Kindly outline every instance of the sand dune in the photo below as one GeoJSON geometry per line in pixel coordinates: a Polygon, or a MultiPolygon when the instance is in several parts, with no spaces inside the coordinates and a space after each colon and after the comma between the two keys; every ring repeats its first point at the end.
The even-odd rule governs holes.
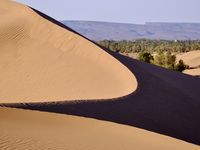
{"type": "Polygon", "coordinates": [[[72,116],[38,112],[23,110],[4,108],[0,108],[0,116],[1,120],[0,127],[0,149],[61,149],[65,149],[73,150],[71,149],[82,150],[94,149],[97,150],[123,150],[121,149],[138,150],[167,150],[171,149],[182,150],[197,150],[200,148],[194,145],[171,138],[136,128],[126,126],[113,123],[78,117],[72,116]]]}
{"type": "Polygon", "coordinates": [[[196,67],[200,66],[200,50],[195,50],[197,51],[192,51],[185,53],[177,55],[177,60],[178,60],[182,59],[185,63],[191,67],[196,67]]]}
{"type": "Polygon", "coordinates": [[[8,0],[0,1],[0,15],[1,19],[0,26],[0,73],[0,102],[35,102],[50,101],[65,100],[98,99],[114,98],[124,96],[134,92],[137,87],[137,82],[133,74],[123,65],[117,60],[101,49],[87,40],[79,36],[68,30],[66,30],[44,19],[28,7],[22,5],[8,0]]]}
{"type": "Polygon", "coordinates": [[[126,97],[120,98],[115,100],[99,101],[72,101],[52,103],[41,103],[11,104],[6,106],[14,107],[37,110],[60,113],[67,114],[76,115],[110,121],[141,128],[176,138],[192,143],[200,145],[200,124],[199,120],[200,112],[200,91],[199,93],[200,85],[200,79],[195,77],[186,75],[184,74],[141,62],[118,54],[113,53],[115,57],[129,67],[130,70],[134,70],[134,73],[139,83],[139,87],[135,93],[126,97]]]}
{"type": "Polygon", "coordinates": [[[199,69],[200,65],[200,50],[195,50],[197,51],[192,51],[178,55],[177,54],[177,59],[179,60],[181,59],[188,65],[192,68],[195,68],[193,69],[188,69],[184,71],[184,73],[194,76],[200,76],[200,67],[199,69]]]}
{"type": "Polygon", "coordinates": [[[199,147],[179,140],[179,139],[200,145],[200,131],[199,127],[200,105],[200,79],[168,70],[159,67],[134,60],[130,58],[101,48],[97,45],[90,41],[49,17],[35,10],[23,5],[7,0],[0,0],[0,70],[0,105],[5,106],[16,107],[35,110],[48,111],[44,113],[24,110],[4,108],[0,108],[0,148],[7,149],[53,149],[157,149],[199,149],[199,147]],[[124,125],[72,116],[68,114],[87,117],[119,123],[124,125]],[[173,137],[178,139],[169,138],[165,136],[150,132],[152,131],[173,137]],[[65,114],[66,115],[46,113],[49,112],[53,112],[65,114]],[[143,128],[150,131],[140,130],[134,127],[143,128]]]}

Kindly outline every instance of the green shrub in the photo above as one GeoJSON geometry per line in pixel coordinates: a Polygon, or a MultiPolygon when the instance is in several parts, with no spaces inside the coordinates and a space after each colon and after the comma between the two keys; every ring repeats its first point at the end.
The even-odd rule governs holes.
{"type": "Polygon", "coordinates": [[[154,58],[153,64],[164,67],[165,65],[165,56],[163,51],[162,50],[158,50],[158,51],[154,58]]]}
{"type": "Polygon", "coordinates": [[[175,70],[181,72],[185,71],[184,70],[189,68],[189,66],[184,63],[183,60],[179,60],[178,64],[176,66],[175,70]]]}
{"type": "Polygon", "coordinates": [[[140,52],[138,56],[138,60],[148,63],[151,63],[153,60],[153,55],[152,57],[151,53],[147,52],[140,52]]]}

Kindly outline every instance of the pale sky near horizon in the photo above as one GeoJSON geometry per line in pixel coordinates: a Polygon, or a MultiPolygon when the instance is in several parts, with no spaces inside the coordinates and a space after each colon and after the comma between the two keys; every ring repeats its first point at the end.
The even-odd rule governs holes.
{"type": "Polygon", "coordinates": [[[28,5],[58,20],[79,20],[100,21],[115,22],[128,23],[132,23],[139,24],[147,22],[187,22],[200,23],[200,0],[15,0],[28,5]]]}

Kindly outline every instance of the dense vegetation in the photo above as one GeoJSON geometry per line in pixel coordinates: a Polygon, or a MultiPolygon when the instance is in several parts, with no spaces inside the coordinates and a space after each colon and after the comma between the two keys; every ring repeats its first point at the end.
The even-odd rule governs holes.
{"type": "Polygon", "coordinates": [[[177,63],[176,58],[176,56],[171,53],[172,52],[164,51],[158,51],[156,55],[154,57],[150,54],[152,53],[146,52],[140,52],[138,56],[138,60],[143,61],[145,62],[154,64],[165,68],[181,72],[184,71],[184,70],[189,68],[189,66],[184,63],[183,60],[179,60],[177,63]]]}
{"type": "Polygon", "coordinates": [[[161,51],[176,52],[187,52],[191,50],[199,50],[200,48],[200,42],[199,40],[191,41],[176,41],[158,40],[143,40],[125,41],[126,40],[120,41],[108,40],[104,40],[98,42],[100,45],[110,49],[110,50],[123,53],[137,53],[143,51],[152,53],[153,52],[161,51]]]}
{"type": "Polygon", "coordinates": [[[177,56],[172,53],[178,53],[187,52],[193,50],[199,50],[200,48],[200,41],[176,41],[156,40],[145,40],[125,41],[124,41],[103,40],[98,42],[100,45],[105,47],[113,51],[123,53],[138,53],[138,55],[137,59],[145,62],[154,64],[163,67],[173,70],[181,72],[184,70],[189,68],[189,66],[184,63],[182,59],[177,62],[176,57],[177,56]]]}

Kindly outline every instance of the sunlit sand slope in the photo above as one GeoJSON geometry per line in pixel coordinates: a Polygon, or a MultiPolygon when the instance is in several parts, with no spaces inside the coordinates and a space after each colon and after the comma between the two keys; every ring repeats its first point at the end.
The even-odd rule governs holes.
{"type": "Polygon", "coordinates": [[[164,136],[143,130],[135,128],[117,124],[101,121],[72,116],[55,114],[38,112],[23,110],[4,108],[0,108],[0,116],[1,120],[0,127],[0,148],[3,149],[47,149],[57,149],[70,150],[74,149],[79,150],[86,150],[90,149],[101,150],[120,150],[124,149],[129,150],[168,150],[172,149],[179,150],[198,150],[199,147],[188,143],[164,136]]]}
{"type": "Polygon", "coordinates": [[[61,101],[64,100],[103,99],[114,98],[124,96],[134,92],[137,87],[137,82],[133,74],[123,65],[117,60],[111,56],[106,52],[82,37],[68,30],[66,30],[39,16],[38,14],[28,7],[8,0],[1,0],[0,3],[0,65],[0,103],[25,102],[61,101]]]}

